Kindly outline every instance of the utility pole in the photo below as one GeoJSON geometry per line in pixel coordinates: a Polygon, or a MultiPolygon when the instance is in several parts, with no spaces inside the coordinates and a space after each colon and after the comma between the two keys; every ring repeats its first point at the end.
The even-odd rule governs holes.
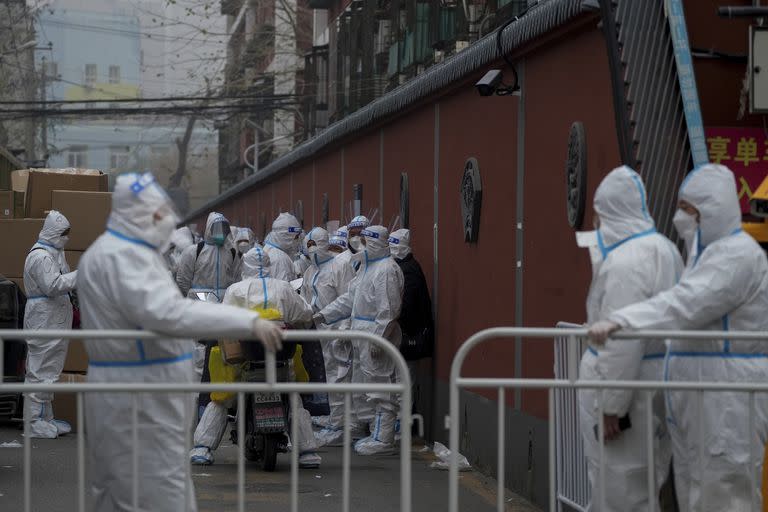
{"type": "MultiPolygon", "coordinates": [[[[44,159],[47,167],[48,154],[47,149],[48,144],[47,129],[47,116],[43,115],[41,121],[42,158],[44,159]]],[[[42,65],[41,74],[41,86],[40,90],[41,94],[41,109],[45,108],[46,94],[46,80],[48,72],[46,64],[46,58],[44,55],[41,60],[42,65]]]]}

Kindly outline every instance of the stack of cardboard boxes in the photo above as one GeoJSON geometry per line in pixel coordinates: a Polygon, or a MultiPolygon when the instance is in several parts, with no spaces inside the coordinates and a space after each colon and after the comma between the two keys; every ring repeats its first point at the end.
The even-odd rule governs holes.
{"type": "MultiPolygon", "coordinates": [[[[58,210],[66,216],[71,224],[70,239],[65,252],[67,261],[72,270],[76,270],[81,256],[94,240],[104,232],[111,205],[111,195],[108,191],[108,177],[99,171],[72,169],[32,169],[12,171],[9,179],[0,179],[0,186],[10,186],[10,190],[0,190],[0,240],[4,240],[3,249],[0,253],[0,274],[15,282],[24,290],[23,273],[26,256],[37,239],[47,213],[51,210],[58,210]]],[[[84,380],[88,364],[88,358],[81,341],[72,339],[60,382],[79,382],[84,380]]],[[[55,416],[71,422],[76,429],[76,418],[75,395],[57,394],[55,400],[55,416]]]]}

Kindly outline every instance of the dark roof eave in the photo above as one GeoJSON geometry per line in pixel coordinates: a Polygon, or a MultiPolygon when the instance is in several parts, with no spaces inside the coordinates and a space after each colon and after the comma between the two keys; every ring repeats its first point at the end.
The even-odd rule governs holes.
{"type": "MultiPolygon", "coordinates": [[[[354,133],[367,128],[406,109],[484,66],[500,58],[497,49],[497,32],[495,31],[439,64],[429,67],[425,72],[328,127],[314,137],[306,141],[285,155],[274,161],[256,174],[247,178],[187,215],[185,222],[189,222],[211,211],[225,201],[245,191],[254,185],[269,180],[299,162],[317,154],[330,145],[354,133]]],[[[510,53],[516,49],[575,18],[586,10],[594,10],[593,0],[545,0],[505,28],[501,38],[501,44],[504,51],[510,53]]]]}

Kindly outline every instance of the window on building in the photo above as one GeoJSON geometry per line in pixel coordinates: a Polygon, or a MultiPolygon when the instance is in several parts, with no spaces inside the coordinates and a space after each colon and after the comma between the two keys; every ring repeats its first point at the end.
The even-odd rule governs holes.
{"type": "Polygon", "coordinates": [[[91,85],[97,82],[97,64],[85,64],[85,85],[91,85]]]}
{"type": "Polygon", "coordinates": [[[74,168],[87,168],[87,158],[88,146],[70,146],[68,153],[68,166],[74,168]]]}
{"type": "Polygon", "coordinates": [[[110,169],[124,169],[128,167],[129,159],[129,146],[110,146],[110,169]]]}
{"type": "Polygon", "coordinates": [[[121,80],[120,73],[120,66],[112,65],[109,68],[109,84],[119,84],[121,80]]]}

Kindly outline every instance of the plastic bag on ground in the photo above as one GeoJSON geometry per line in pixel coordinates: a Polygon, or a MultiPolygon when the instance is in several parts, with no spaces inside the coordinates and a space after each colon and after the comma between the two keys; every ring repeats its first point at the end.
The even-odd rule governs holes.
{"type": "MultiPolygon", "coordinates": [[[[435,461],[430,464],[430,468],[441,470],[449,470],[451,457],[451,451],[446,446],[438,442],[434,442],[433,451],[440,461],[435,461]]],[[[458,465],[459,471],[467,471],[471,470],[471,466],[466,458],[459,453],[458,456],[458,465]]]]}

